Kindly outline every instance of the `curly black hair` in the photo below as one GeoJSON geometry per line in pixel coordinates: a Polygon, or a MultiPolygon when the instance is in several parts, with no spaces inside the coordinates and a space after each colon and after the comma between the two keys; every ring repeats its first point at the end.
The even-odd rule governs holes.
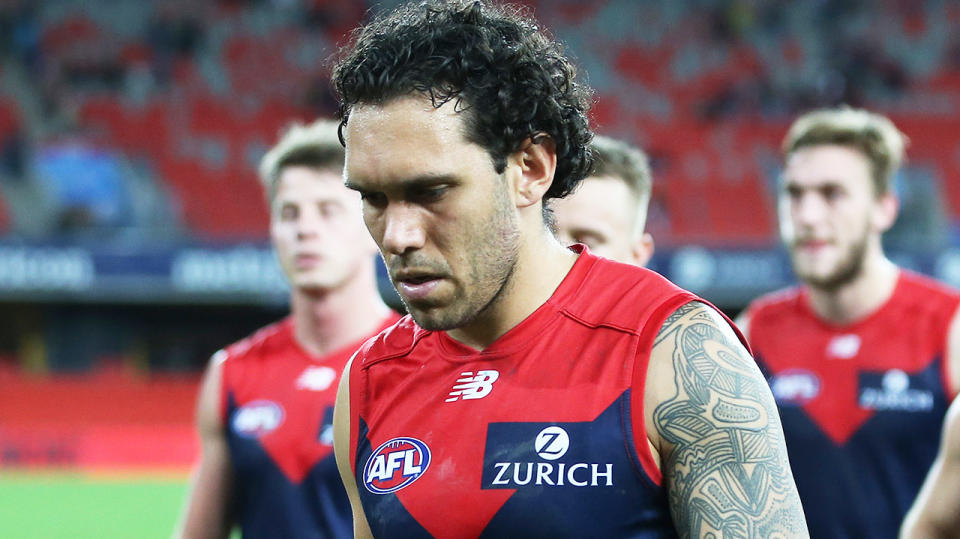
{"type": "Polygon", "coordinates": [[[421,93],[437,108],[454,99],[459,112],[465,112],[466,138],[487,150],[498,173],[504,172],[507,156],[521,149],[527,139],[540,142],[546,134],[556,145],[557,167],[554,180],[544,199],[565,197],[588,174],[592,160],[589,147],[592,137],[587,115],[593,94],[588,87],[576,81],[576,69],[565,56],[561,45],[546,35],[526,9],[510,5],[497,6],[481,1],[449,0],[429,0],[407,4],[355,30],[333,71],[333,82],[341,100],[339,110],[342,131],[355,104],[383,104],[395,98],[421,93]]]}

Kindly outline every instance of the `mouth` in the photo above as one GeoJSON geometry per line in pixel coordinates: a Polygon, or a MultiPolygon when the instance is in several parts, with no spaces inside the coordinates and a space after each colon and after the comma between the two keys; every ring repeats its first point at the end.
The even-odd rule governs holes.
{"type": "Polygon", "coordinates": [[[830,241],[815,239],[804,239],[796,242],[796,247],[803,250],[814,251],[818,251],[830,245],[830,241]]]}
{"type": "Polygon", "coordinates": [[[315,254],[300,254],[295,256],[294,262],[296,267],[299,269],[303,269],[311,267],[321,262],[322,256],[315,254]]]}
{"type": "Polygon", "coordinates": [[[443,277],[433,274],[409,273],[404,273],[396,276],[394,280],[397,289],[403,297],[409,300],[421,300],[425,298],[436,289],[443,279],[443,277]]]}

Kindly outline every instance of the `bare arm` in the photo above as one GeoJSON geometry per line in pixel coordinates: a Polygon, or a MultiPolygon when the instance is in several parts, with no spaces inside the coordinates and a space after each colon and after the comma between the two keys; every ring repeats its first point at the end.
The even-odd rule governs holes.
{"type": "Polygon", "coordinates": [[[723,318],[713,309],[701,303],[692,302],[681,307],[664,322],[653,347],[645,395],[645,406],[648,416],[648,435],[658,448],[675,526],[681,537],[808,537],[804,515],[790,468],[779,418],[771,393],[754,361],[723,318]]]}
{"type": "Polygon", "coordinates": [[[220,392],[223,355],[219,352],[211,359],[201,387],[197,405],[197,425],[201,441],[201,458],[192,475],[188,494],[175,537],[186,538],[222,538],[227,536],[230,530],[230,516],[227,509],[231,485],[230,456],[219,411],[220,392]]]}
{"type": "Polygon", "coordinates": [[[373,536],[366,519],[361,502],[358,489],[351,465],[352,456],[350,445],[350,394],[349,377],[354,355],[344,369],[338,389],[334,414],[334,443],[336,462],[351,505],[353,516],[354,537],[358,539],[372,539],[373,536]]]}
{"type": "Polygon", "coordinates": [[[960,536],[960,399],[955,399],[948,412],[945,422],[939,453],[912,507],[906,516],[901,532],[901,539],[912,539],[953,538],[960,536]]]}
{"type": "Polygon", "coordinates": [[[955,393],[960,392],[960,307],[953,316],[949,327],[946,348],[948,379],[951,391],[955,393]]]}
{"type": "MultiPolygon", "coordinates": [[[[751,340],[749,332],[750,327],[750,318],[747,310],[744,310],[734,321],[737,326],[749,342],[751,340]]],[[[751,348],[753,345],[751,342],[751,348]]]]}

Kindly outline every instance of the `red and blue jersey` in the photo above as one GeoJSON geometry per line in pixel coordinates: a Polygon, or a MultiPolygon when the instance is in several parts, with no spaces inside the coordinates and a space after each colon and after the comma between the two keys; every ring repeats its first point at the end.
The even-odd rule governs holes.
{"type": "MultiPolygon", "coordinates": [[[[222,368],[221,415],[230,453],[233,472],[231,513],[235,515],[245,537],[304,537],[317,538],[352,537],[352,519],[348,500],[336,466],[333,451],[333,410],[338,383],[344,366],[361,341],[323,357],[314,357],[300,347],[295,338],[293,320],[288,317],[219,352],[226,355],[222,368]]],[[[394,314],[382,327],[398,320],[394,314]]]]}
{"type": "Polygon", "coordinates": [[[790,461],[812,537],[896,537],[902,520],[914,499],[937,453],[944,416],[953,392],[948,383],[945,354],[949,324],[960,303],[958,293],[917,274],[901,271],[893,295],[881,308],[861,321],[841,326],[826,323],[811,309],[805,288],[795,288],[758,299],[749,308],[748,340],[770,384],[781,414],[790,461]]]}
{"type": "Polygon", "coordinates": [[[665,318],[682,305],[697,298],[650,271],[596,257],[584,250],[550,300],[482,352],[466,347],[442,332],[422,330],[409,316],[364,345],[351,366],[350,395],[352,465],[364,511],[375,537],[675,537],[661,474],[650,451],[644,423],[643,388],[652,343],[665,318]]]}

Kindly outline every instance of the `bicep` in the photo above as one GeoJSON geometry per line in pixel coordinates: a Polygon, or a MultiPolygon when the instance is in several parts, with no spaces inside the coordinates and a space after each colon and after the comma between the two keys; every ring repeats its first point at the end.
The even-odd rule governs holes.
{"type": "Polygon", "coordinates": [[[901,537],[908,538],[956,537],[960,532],[960,457],[960,398],[951,405],[945,424],[939,453],[911,509],[905,519],[901,537]]]}
{"type": "Polygon", "coordinates": [[[946,346],[948,382],[950,386],[950,390],[955,396],[960,390],[960,308],[958,308],[953,317],[948,328],[947,341],[946,346]]]}
{"type": "Polygon", "coordinates": [[[229,450],[223,428],[220,409],[220,398],[222,367],[222,357],[214,356],[205,374],[197,404],[196,422],[201,442],[201,453],[200,460],[192,475],[184,513],[181,520],[179,536],[188,538],[207,537],[226,537],[230,527],[230,516],[227,509],[231,478],[229,450]]]}
{"type": "Polygon", "coordinates": [[[356,481],[351,463],[354,457],[351,445],[350,377],[352,363],[356,356],[345,366],[338,388],[334,414],[334,439],[335,457],[339,472],[349,499],[353,515],[354,533],[354,538],[372,538],[372,533],[367,522],[362,506],[356,481]]]}
{"type": "Polygon", "coordinates": [[[691,302],[681,307],[665,321],[655,341],[651,356],[653,389],[650,433],[659,447],[671,510],[681,536],[765,536],[776,531],[786,537],[806,536],[806,526],[789,465],[778,414],[768,387],[754,361],[727,322],[713,309],[701,303],[691,302]]]}

